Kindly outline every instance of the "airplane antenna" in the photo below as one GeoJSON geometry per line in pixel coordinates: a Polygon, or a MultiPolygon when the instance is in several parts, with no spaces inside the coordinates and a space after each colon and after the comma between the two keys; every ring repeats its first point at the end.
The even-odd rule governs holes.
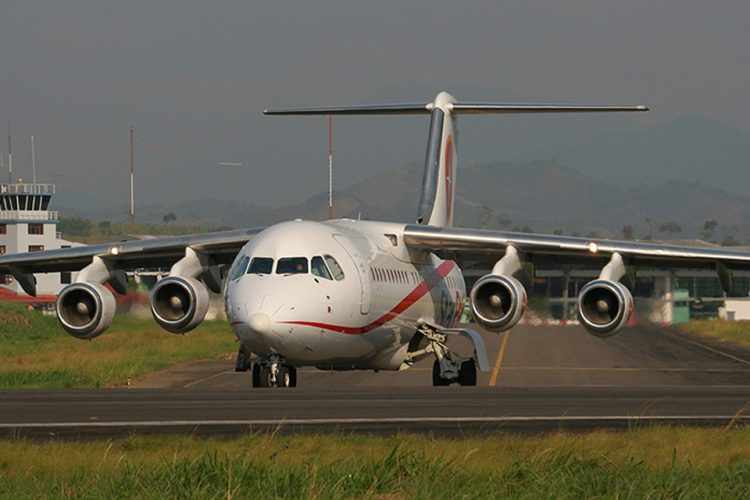
{"type": "Polygon", "coordinates": [[[130,126],[129,133],[130,169],[130,196],[129,219],[131,225],[135,223],[134,200],[134,127],[130,126]]]}
{"type": "Polygon", "coordinates": [[[31,141],[31,149],[32,171],[32,178],[33,184],[37,184],[36,158],[35,147],[35,138],[33,134],[30,139],[31,141]]]}
{"type": "Polygon", "coordinates": [[[329,114],[327,118],[328,128],[328,168],[329,184],[328,188],[329,193],[328,200],[328,219],[334,219],[333,190],[333,128],[332,115],[329,114]]]}

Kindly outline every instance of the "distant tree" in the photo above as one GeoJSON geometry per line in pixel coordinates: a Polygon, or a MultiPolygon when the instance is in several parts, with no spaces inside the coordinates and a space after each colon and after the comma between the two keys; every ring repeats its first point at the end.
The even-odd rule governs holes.
{"type": "Polygon", "coordinates": [[[628,240],[633,240],[635,237],[635,231],[633,226],[628,224],[622,227],[622,235],[623,239],[628,240]]]}
{"type": "Polygon", "coordinates": [[[701,235],[702,239],[707,241],[711,241],[717,228],[719,224],[715,219],[705,220],[702,230],[701,235]]]}
{"type": "Polygon", "coordinates": [[[162,219],[164,223],[169,224],[167,223],[173,222],[177,220],[177,216],[172,212],[165,214],[162,219]]]}
{"type": "Polygon", "coordinates": [[[93,225],[90,220],[78,217],[72,217],[68,218],[61,218],[58,224],[58,230],[66,235],[75,236],[89,236],[93,225]]]}
{"type": "Polygon", "coordinates": [[[646,240],[652,240],[653,238],[653,221],[651,218],[647,217],[646,216],[645,221],[649,227],[648,234],[643,238],[646,240]]]}
{"type": "Polygon", "coordinates": [[[737,246],[741,244],[732,234],[725,236],[721,243],[722,246],[737,246]]]}
{"type": "Polygon", "coordinates": [[[107,235],[111,235],[111,221],[106,220],[104,221],[100,221],[97,226],[100,233],[107,235]]]}
{"type": "Polygon", "coordinates": [[[663,223],[658,226],[658,232],[663,233],[673,234],[682,232],[681,226],[677,223],[673,221],[670,221],[663,223]]]}
{"type": "Polygon", "coordinates": [[[554,235],[563,235],[564,233],[562,229],[555,229],[553,232],[554,235]]]}
{"type": "Polygon", "coordinates": [[[512,224],[512,220],[506,216],[504,215],[500,215],[498,216],[497,217],[497,222],[499,227],[502,228],[507,228],[511,226],[512,224]]]}
{"type": "Polygon", "coordinates": [[[493,217],[493,210],[489,207],[483,205],[481,208],[481,214],[479,220],[479,227],[486,228],[491,226],[491,221],[493,217]]]}
{"type": "Polygon", "coordinates": [[[518,225],[513,227],[512,231],[516,232],[525,233],[532,233],[534,232],[532,228],[528,225],[518,226],[518,225]]]}
{"type": "Polygon", "coordinates": [[[588,239],[589,238],[601,238],[601,236],[599,232],[595,231],[592,231],[587,234],[588,239]]]}

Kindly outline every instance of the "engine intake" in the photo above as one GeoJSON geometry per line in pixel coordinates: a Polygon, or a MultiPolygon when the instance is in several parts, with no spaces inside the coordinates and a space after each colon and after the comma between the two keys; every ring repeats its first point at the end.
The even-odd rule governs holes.
{"type": "Polygon", "coordinates": [[[626,324],[632,313],[634,304],[632,295],[622,283],[608,280],[599,279],[590,282],[583,287],[579,295],[578,304],[578,318],[582,325],[592,334],[598,337],[607,337],[615,335],[626,324]]]}
{"type": "Polygon", "coordinates": [[[204,284],[193,278],[173,276],[160,280],[151,291],[151,308],[154,319],[164,329],[172,333],[185,333],[195,328],[204,320],[209,306],[209,297],[207,288],[204,284]]]}
{"type": "Polygon", "coordinates": [[[56,310],[58,319],[64,330],[74,337],[81,339],[93,339],[99,335],[111,325],[116,309],[115,299],[111,291],[98,283],[80,282],[69,285],[62,289],[56,301],[56,310]]]}
{"type": "Polygon", "coordinates": [[[521,282],[510,276],[489,274],[484,276],[477,281],[470,292],[471,307],[475,318],[482,326],[495,331],[502,331],[510,329],[522,318],[527,306],[527,293],[521,282]]]}

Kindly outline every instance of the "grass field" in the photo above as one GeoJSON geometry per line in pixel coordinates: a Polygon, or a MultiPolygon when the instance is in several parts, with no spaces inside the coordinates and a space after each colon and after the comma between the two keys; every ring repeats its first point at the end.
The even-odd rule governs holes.
{"type": "Polygon", "coordinates": [[[66,334],[53,316],[45,316],[36,311],[26,311],[22,305],[0,303],[0,388],[88,388],[127,384],[128,380],[182,361],[219,357],[235,351],[237,347],[229,326],[225,321],[207,321],[194,331],[184,336],[170,334],[162,330],[149,318],[140,319],[127,315],[117,315],[112,327],[99,337],[91,341],[78,340],[66,334]]]}
{"type": "Polygon", "coordinates": [[[601,431],[585,434],[556,433],[540,436],[489,435],[480,438],[442,439],[411,435],[387,437],[254,435],[228,440],[208,440],[189,437],[136,437],[113,441],[36,443],[24,441],[0,441],[0,498],[28,498],[53,497],[82,498],[377,498],[381,499],[446,498],[747,498],[750,494],[750,429],[729,430],[668,427],[651,427],[618,432],[601,431]]]}
{"type": "Polygon", "coordinates": [[[718,320],[693,320],[689,322],[678,326],[680,330],[709,339],[721,342],[731,343],[746,348],[750,348],[750,321],[730,321],[718,320]]]}

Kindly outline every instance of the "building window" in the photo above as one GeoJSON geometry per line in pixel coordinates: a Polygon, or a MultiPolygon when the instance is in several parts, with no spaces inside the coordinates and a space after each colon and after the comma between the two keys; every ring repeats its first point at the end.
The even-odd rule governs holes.
{"type": "Polygon", "coordinates": [[[3,224],[5,223],[1,224],[0,225],[0,235],[4,235],[7,234],[7,224],[3,224]]]}
{"type": "Polygon", "coordinates": [[[43,235],[44,233],[44,225],[40,223],[32,223],[28,224],[28,234],[31,235],[43,235]]]}
{"type": "Polygon", "coordinates": [[[35,252],[44,251],[45,248],[44,245],[29,245],[28,247],[28,251],[31,252],[35,252]]]}

